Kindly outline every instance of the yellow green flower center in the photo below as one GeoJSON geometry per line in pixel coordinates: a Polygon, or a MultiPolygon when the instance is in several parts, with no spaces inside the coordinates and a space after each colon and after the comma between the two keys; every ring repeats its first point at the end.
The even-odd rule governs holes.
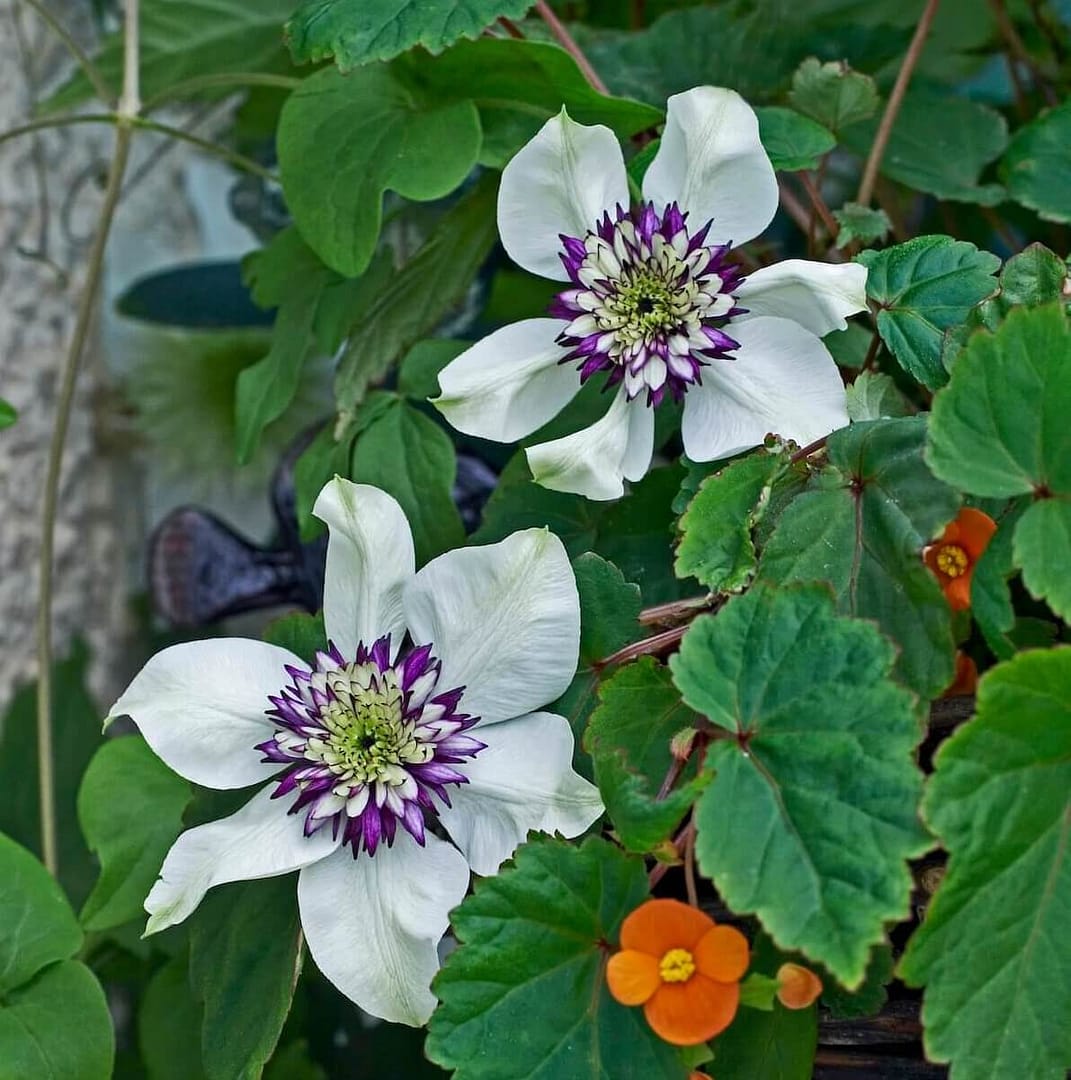
{"type": "Polygon", "coordinates": [[[943,544],[936,554],[936,565],[941,572],[951,578],[959,577],[967,571],[969,564],[969,558],[966,552],[961,546],[954,544],[943,544]]]}
{"type": "Polygon", "coordinates": [[[687,982],[695,972],[696,968],[692,954],[687,950],[680,948],[674,948],[665,953],[660,962],[660,975],[663,982],[670,983],[680,983],[687,982]]]}

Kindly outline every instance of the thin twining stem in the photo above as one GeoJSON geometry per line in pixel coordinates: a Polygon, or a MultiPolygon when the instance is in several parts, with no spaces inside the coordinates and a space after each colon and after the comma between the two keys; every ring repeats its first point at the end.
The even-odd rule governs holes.
{"type": "Polygon", "coordinates": [[[564,25],[558,18],[545,0],[536,0],[535,10],[547,25],[552,34],[561,46],[573,57],[588,83],[600,93],[609,95],[608,89],[583,51],[564,25]]]}
{"type": "Polygon", "coordinates": [[[38,0],[21,0],[36,12],[61,41],[83,72],[101,103],[107,105],[113,102],[114,94],[97,67],[69,32],[47,8],[38,0]]]}

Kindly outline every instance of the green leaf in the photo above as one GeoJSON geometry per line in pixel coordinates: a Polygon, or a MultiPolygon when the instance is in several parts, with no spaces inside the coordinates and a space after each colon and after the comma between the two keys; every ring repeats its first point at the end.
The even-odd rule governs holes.
{"type": "Polygon", "coordinates": [[[344,77],[331,67],[310,75],[288,99],[280,117],[277,142],[281,177],[288,204],[301,235],[327,265],[345,276],[357,276],[369,265],[380,233],[383,194],[389,189],[411,200],[426,201],[446,196],[462,182],[476,164],[481,142],[480,119],[472,101],[441,102],[423,95],[407,85],[386,65],[373,65],[344,77]]]}
{"type": "MultiPolygon", "coordinates": [[[[939,198],[993,206],[1005,199],[1005,190],[1000,184],[980,184],[979,177],[984,168],[1002,154],[1008,142],[1007,124],[1001,114],[986,106],[957,96],[914,92],[907,95],[901,105],[881,162],[881,174],[913,189],[939,198]],[[934,116],[941,116],[940,124],[934,124],[934,116]]],[[[862,156],[868,154],[876,136],[878,122],[875,118],[846,129],[842,134],[843,143],[862,156]]]]}
{"type": "Polygon", "coordinates": [[[878,110],[879,100],[873,79],[869,76],[852,70],[844,61],[823,63],[813,56],[804,61],[794,74],[789,100],[795,109],[811,117],[835,133],[852,124],[872,116],[878,110]]]}
{"type": "Polygon", "coordinates": [[[601,94],[592,88],[571,56],[555,44],[504,38],[483,38],[460,43],[435,59],[417,53],[405,59],[407,74],[429,97],[441,100],[472,99],[479,109],[483,134],[480,163],[499,168],[549,120],[565,107],[572,118],[581,124],[605,124],[623,139],[663,123],[663,110],[637,101],[601,94]]]}
{"type": "Polygon", "coordinates": [[[17,419],[17,411],[6,400],[0,399],[0,430],[13,425],[17,419]]]}
{"type": "Polygon", "coordinates": [[[182,831],[182,816],[192,794],[188,783],[169,769],[137,735],[107,740],[95,754],[84,775],[78,795],[78,818],[89,848],[96,853],[101,865],[100,877],[81,911],[82,924],[90,931],[107,930],[144,915],[143,902],[156,879],[168,849],[182,831]]]}
{"type": "Polygon", "coordinates": [[[322,612],[316,615],[297,612],[288,614],[275,619],[265,627],[262,639],[269,643],[289,650],[311,666],[315,664],[316,653],[324,648],[327,638],[322,612]]]}
{"type": "Polygon", "coordinates": [[[82,945],[82,931],[62,891],[51,876],[31,853],[0,833],[0,1001],[11,990],[28,980],[45,966],[73,956],[82,945]]]}
{"type": "Polygon", "coordinates": [[[111,1079],[115,1045],[112,1020],[103,990],[91,971],[79,962],[66,960],[47,968],[32,980],[7,993],[0,1005],[0,1077],[6,1080],[106,1080],[111,1079]]]}
{"type": "Polygon", "coordinates": [[[864,370],[856,378],[853,384],[847,386],[847,407],[849,418],[854,422],[907,416],[912,412],[911,407],[890,376],[883,373],[864,370]]]}
{"type": "Polygon", "coordinates": [[[1017,131],[1001,163],[1002,175],[1014,200],[1035,211],[1045,220],[1071,223],[1071,160],[1066,149],[1071,142],[1071,100],[1045,112],[1017,131]]]}
{"type": "Polygon", "coordinates": [[[203,1003],[202,1050],[205,1074],[211,1080],[254,1080],[274,1050],[290,1007],[299,969],[299,924],[294,877],[286,876],[240,883],[211,891],[190,921],[190,981],[196,995],[203,1003]]]}
{"type": "Polygon", "coordinates": [[[888,679],[895,651],[870,623],[837,615],[829,590],[816,584],[783,589],[756,588],[731,600],[717,615],[700,617],[691,626],[670,666],[686,703],[727,734],[711,742],[705,764],[715,777],[696,805],[696,852],[700,866],[733,912],[756,915],[781,949],[798,949],[827,968],[850,989],[862,983],[871,946],[884,940],[884,922],[907,917],[912,883],[906,860],[925,852],[930,844],[917,819],[922,778],[912,754],[921,735],[912,695],[888,679]]]}
{"type": "MultiPolygon", "coordinates": [[[[52,683],[52,720],[54,744],[57,749],[54,760],[58,843],[59,880],[71,904],[80,905],[90,893],[98,873],[78,826],[76,799],[84,771],[101,742],[101,715],[86,686],[89,655],[83,642],[75,640],[70,657],[54,665],[52,683]]],[[[36,733],[36,682],[18,690],[0,724],[0,831],[40,857],[41,836],[36,733]]]]}
{"type": "Polygon", "coordinates": [[[1065,620],[1071,619],[1071,592],[1068,588],[1066,569],[1071,533],[1071,517],[1066,510],[1071,494],[1071,430],[1065,420],[1071,405],[1071,328],[1060,304],[1013,310],[994,334],[976,333],[956,361],[948,388],[935,397],[927,458],[936,474],[973,495],[1003,497],[1031,494],[1036,502],[1020,517],[1013,534],[1013,562],[1023,570],[1024,583],[1034,596],[1044,600],[1065,620]]]}
{"type": "Polygon", "coordinates": [[[1014,572],[1012,542],[1017,522],[1030,503],[1026,498],[1017,501],[998,523],[998,529],[975,566],[971,581],[971,614],[997,659],[1010,659],[1018,649],[1010,636],[1016,622],[1008,581],[1014,572]]]}
{"type": "Polygon", "coordinates": [[[193,996],[189,983],[187,957],[180,954],[158,969],[146,987],[138,1013],[138,1041],[150,1080],[206,1080],[201,1057],[201,1030],[204,1010],[193,996]]]}
{"type": "Polygon", "coordinates": [[[430,1022],[425,1052],[432,1061],[455,1072],[455,1080],[510,1080],[518,1076],[583,1080],[629,1076],[680,1080],[685,1073],[675,1050],[649,1031],[641,1010],[622,1007],[610,995],[604,983],[605,943],[615,943],[622,919],[649,896],[643,860],[628,856],[599,838],[590,838],[579,847],[540,836],[519,847],[511,866],[477,883],[474,893],[453,912],[452,924],[460,945],[448,958],[432,986],[441,1003],[430,1022]]]}
{"type": "Polygon", "coordinates": [[[940,358],[943,331],[963,321],[972,307],[991,295],[997,287],[993,275],[1001,263],[997,256],[978,250],[972,244],[945,236],[924,236],[881,251],[864,251],[855,260],[868,268],[867,295],[879,306],[878,327],[883,340],[905,371],[932,390],[942,386],[949,378],[940,358]]]}
{"type": "Polygon", "coordinates": [[[953,677],[953,646],[950,611],[934,576],[924,566],[920,552],[956,514],[960,500],[954,491],[932,476],[921,457],[927,422],[921,417],[858,423],[831,435],[826,448],[830,465],[812,478],[807,489],[786,506],[762,554],[758,578],[772,582],[825,581],[833,587],[841,612],[872,620],[900,647],[896,676],[924,699],[937,696],[953,677]]]}
{"type": "Polygon", "coordinates": [[[438,222],[432,236],[400,270],[388,276],[376,289],[360,319],[352,327],[350,342],[340,361],[335,387],[343,427],[371,383],[381,379],[394,361],[425,336],[456,306],[463,300],[476,273],[498,239],[495,212],[496,180],[492,175],[483,179],[438,222]]]}
{"type": "Polygon", "coordinates": [[[248,463],[255,451],[265,427],[284,413],[297,394],[304,365],[313,353],[331,354],[337,350],[349,326],[345,319],[357,319],[391,272],[388,258],[377,259],[359,279],[347,280],[326,267],[292,227],[279,232],[268,247],[246,259],[242,269],[255,301],[263,307],[278,307],[269,353],[256,363],[243,369],[238,378],[236,396],[236,442],[239,463],[248,463]]]}
{"type": "Polygon", "coordinates": [[[847,202],[839,209],[833,211],[833,215],[840,228],[837,236],[836,247],[842,248],[853,242],[866,246],[884,241],[893,227],[885,210],[867,207],[855,202],[847,202]]]}
{"type": "Polygon", "coordinates": [[[871,952],[863,984],[853,992],[847,991],[831,978],[823,980],[822,1004],[837,1018],[852,1018],[872,1016],[879,1014],[887,999],[886,985],[892,980],[894,966],[891,946],[886,942],[876,946],[871,952]]]}
{"type": "Polygon", "coordinates": [[[434,54],[461,38],[475,38],[500,17],[521,18],[531,5],[529,0],[306,0],[286,23],[285,36],[295,63],[318,62],[333,59],[342,72],[373,61],[389,59],[418,45],[434,54]]]}
{"type": "Polygon", "coordinates": [[[682,703],[667,668],[646,657],[625,666],[600,686],[599,704],[589,722],[583,745],[593,759],[595,777],[617,836],[629,851],[650,852],[666,840],[685,817],[699,792],[705,787],[707,778],[696,778],[694,762],[683,771],[681,782],[659,799],[660,787],[675,762],[669,746],[673,736],[684,729],[697,727],[701,719],[682,703]]]}
{"type": "Polygon", "coordinates": [[[818,168],[822,158],[836,146],[836,138],[826,127],[794,110],[782,107],[763,107],[755,110],[758,116],[761,141],[775,169],[785,171],[794,171],[818,168]]]}
{"type": "MultiPolygon", "coordinates": [[[[142,0],[139,14],[140,90],[146,101],[173,85],[194,77],[234,72],[279,72],[290,68],[281,39],[280,27],[293,9],[293,0],[259,0],[254,5],[242,0],[142,0]]],[[[123,50],[122,33],[108,34],[94,60],[106,84],[118,95],[122,79],[123,50]]],[[[92,87],[80,70],[43,105],[49,111],[68,109],[95,96],[92,87]]]]}
{"type": "Polygon", "coordinates": [[[419,342],[412,347],[401,362],[398,375],[398,391],[405,396],[422,401],[439,395],[438,373],[453,359],[470,346],[468,341],[435,338],[419,342]]]}
{"type": "Polygon", "coordinates": [[[925,985],[923,1015],[927,1058],[952,1063],[955,1080],[993,1080],[1013,1076],[1061,1080],[1071,1065],[1071,1029],[1066,1022],[1071,1005],[1071,991],[1066,976],[1071,964],[1071,938],[1067,933],[1067,899],[1071,892],[1068,834],[1071,827],[1071,649],[1024,652],[988,672],[979,683],[976,718],[960,728],[939,750],[923,811],[949,853],[947,872],[900,964],[899,973],[910,985],[925,985]]]}
{"type": "Polygon", "coordinates": [[[674,567],[678,578],[694,577],[711,590],[728,592],[740,589],[750,580],[756,565],[752,530],[765,509],[773,483],[788,465],[787,455],[770,453],[760,450],[734,462],[704,480],[679,522],[681,536],[674,567]]]}
{"type": "Polygon", "coordinates": [[[418,567],[443,552],[462,545],[465,538],[464,528],[451,494],[456,474],[456,456],[452,442],[440,426],[408,404],[399,401],[369,426],[354,446],[352,480],[381,488],[397,500],[405,513],[412,530],[418,567]]]}
{"type": "Polygon", "coordinates": [[[997,298],[1005,308],[1004,314],[1013,306],[1038,306],[1063,299],[1068,279],[1068,265],[1042,244],[1035,242],[1008,259],[1000,274],[1000,292],[997,298]]]}

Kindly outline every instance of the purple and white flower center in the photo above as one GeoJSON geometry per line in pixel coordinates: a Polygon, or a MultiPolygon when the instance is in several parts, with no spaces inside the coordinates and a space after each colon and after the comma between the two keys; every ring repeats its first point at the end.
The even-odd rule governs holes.
{"type": "Polygon", "coordinates": [[[706,245],[710,222],[691,236],[686,219],[674,202],[660,216],[649,203],[627,211],[618,206],[616,222],[607,214],[583,239],[562,235],[562,261],[574,287],[559,293],[550,306],[550,314],[569,322],[556,341],[571,350],[562,362],[578,362],[582,383],[599,371],[608,372],[608,387],[623,382],[630,401],[646,390],[648,405],[658,406],[667,391],[679,402],[691,384],[701,383],[701,368],[713,360],[725,360],[738,345],[723,329],[729,318],[745,311],[737,307],[733,293],[743,280],[738,266],[727,259],[729,245],[706,245]]]}
{"type": "Polygon", "coordinates": [[[266,761],[287,764],[272,798],[298,793],[289,813],[306,811],[305,833],[308,837],[331,822],[332,833],[351,845],[355,858],[362,848],[372,856],[380,843],[392,844],[399,823],[422,845],[425,837],[425,814],[435,812],[435,799],[449,807],[448,785],[468,783],[464,772],[456,768],[486,747],[464,733],[480,719],[457,711],[464,688],[439,691],[440,664],[429,645],[414,648],[391,664],[389,634],[369,648],[360,643],[354,661],[348,661],[333,645],[319,654],[311,671],[287,665],[291,684],[269,699],[273,707],[266,712],[279,726],[272,739],[258,745],[266,761]]]}

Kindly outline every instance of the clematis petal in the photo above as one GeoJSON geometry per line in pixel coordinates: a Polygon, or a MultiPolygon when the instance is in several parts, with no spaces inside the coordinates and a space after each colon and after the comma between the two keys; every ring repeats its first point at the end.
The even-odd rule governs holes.
{"type": "Polygon", "coordinates": [[[565,324],[556,319],[542,318],[525,320],[504,327],[478,342],[447,365],[439,374],[441,396],[431,401],[455,428],[468,434],[501,442],[512,442],[526,436],[553,418],[575,395],[581,386],[575,368],[559,363],[569,352],[554,341],[565,324]]]}
{"type": "Polygon", "coordinates": [[[610,500],[620,497],[624,490],[623,479],[638,480],[647,472],[653,452],[654,430],[654,412],[641,397],[628,402],[625,390],[621,388],[606,414],[591,426],[568,436],[529,447],[526,455],[534,479],[543,486],[553,490],[579,494],[593,500],[610,500]]]}
{"type": "Polygon", "coordinates": [[[598,790],[572,770],[574,739],[567,721],[558,715],[535,712],[476,732],[486,746],[464,769],[469,782],[451,791],[451,807],[439,810],[441,821],[476,873],[487,876],[495,872],[532,830],[574,837],[585,831],[604,811],[598,790]]]}
{"type": "Polygon", "coordinates": [[[619,1003],[630,1006],[643,1004],[650,999],[662,984],[659,959],[649,954],[633,950],[622,950],[611,956],[607,964],[606,973],[607,985],[612,995],[619,1003]]]}
{"type": "Polygon", "coordinates": [[[401,599],[403,584],[413,575],[415,567],[414,545],[408,522],[399,504],[381,489],[336,477],[321,490],[312,512],[329,527],[329,534],[324,593],[324,618],[328,638],[348,659],[354,656],[359,642],[371,643],[389,632],[393,651],[399,647],[405,630],[401,599]]]}
{"type": "Polygon", "coordinates": [[[259,792],[236,813],[226,818],[190,829],[181,834],[166,856],[157,881],[144,902],[150,915],[145,934],[158,932],[181,922],[193,912],[210,888],[228,882],[272,877],[299,869],[326,857],[338,847],[339,841],[332,838],[331,828],[323,828],[307,838],[304,834],[304,815],[289,815],[283,802],[271,799],[272,789],[268,786],[259,792]]]}
{"type": "Polygon", "coordinates": [[[279,771],[280,765],[265,763],[255,745],[269,738],[276,728],[264,712],[272,706],[267,696],[278,693],[288,680],[286,664],[303,666],[299,658],[285,649],[251,639],[219,638],[174,645],[152,656],[110,710],[109,718],[130,715],[153,751],[175,772],[193,782],[216,789],[241,788],[264,780],[279,771]]]}
{"type": "Polygon", "coordinates": [[[658,151],[643,180],[644,197],[654,202],[657,213],[674,201],[690,216],[689,223],[693,230],[712,220],[708,242],[741,245],[763,232],[772,220],[778,204],[778,191],[775,173],[760,140],[757,119],[753,110],[735,91],[705,85],[668,98],[667,120],[658,151]]]}
{"type": "Polygon", "coordinates": [[[558,256],[562,248],[561,234],[581,239],[593,229],[606,211],[629,206],[628,187],[622,152],[616,136],[605,125],[587,126],[575,123],[564,110],[547,122],[504,168],[498,198],[498,226],[503,245],[513,261],[530,272],[560,282],[569,279],[558,256]]]}
{"type": "Polygon", "coordinates": [[[715,982],[697,973],[685,983],[667,983],[662,985],[644,1006],[645,1016],[650,1026],[662,1039],[675,1045],[688,1046],[705,1042],[727,1028],[735,1016],[739,1001],[739,984],[715,982]]]}
{"type": "Polygon", "coordinates": [[[354,858],[346,848],[302,871],[298,884],[298,899],[303,930],[313,958],[323,974],[362,1010],[385,1020],[419,1026],[428,1020],[436,1004],[429,985],[438,968],[437,944],[447,928],[449,912],[463,900],[469,883],[469,870],[462,855],[450,845],[428,833],[423,848],[401,829],[391,847],[381,846],[373,857],[354,858]]]}
{"type": "Polygon", "coordinates": [[[714,925],[713,920],[697,909],[677,900],[659,898],[644,902],[627,916],[621,926],[620,939],[622,948],[638,950],[660,958],[671,949],[682,948],[690,951],[714,925]]]}
{"type": "Polygon", "coordinates": [[[794,320],[818,337],[847,327],[846,317],[867,309],[866,291],[867,269],[859,264],[847,263],[837,265],[803,260],[786,260],[752,272],[735,291],[738,301],[749,313],[738,317],[740,321],[757,316],[773,316],[794,320]]]}
{"type": "Polygon", "coordinates": [[[579,601],[573,571],[561,540],[545,529],[519,531],[497,544],[451,551],[430,562],[407,585],[404,592],[405,617],[417,645],[433,642],[443,666],[439,685],[464,688],[463,707],[466,713],[481,717],[481,727],[527,713],[561,696],[575,674],[579,647],[579,601]]]}
{"type": "Polygon", "coordinates": [[[694,959],[699,972],[709,978],[721,982],[735,982],[742,978],[749,964],[749,946],[746,937],[736,928],[726,925],[715,925],[700,938],[693,951],[694,959]]]}
{"type": "Polygon", "coordinates": [[[740,343],[733,360],[716,362],[703,369],[703,386],[692,389],[685,398],[681,432],[687,456],[698,462],[724,458],[760,444],[769,432],[807,444],[848,423],[845,392],[836,365],[822,341],[793,321],[764,316],[729,324],[728,332],[740,343]]]}

